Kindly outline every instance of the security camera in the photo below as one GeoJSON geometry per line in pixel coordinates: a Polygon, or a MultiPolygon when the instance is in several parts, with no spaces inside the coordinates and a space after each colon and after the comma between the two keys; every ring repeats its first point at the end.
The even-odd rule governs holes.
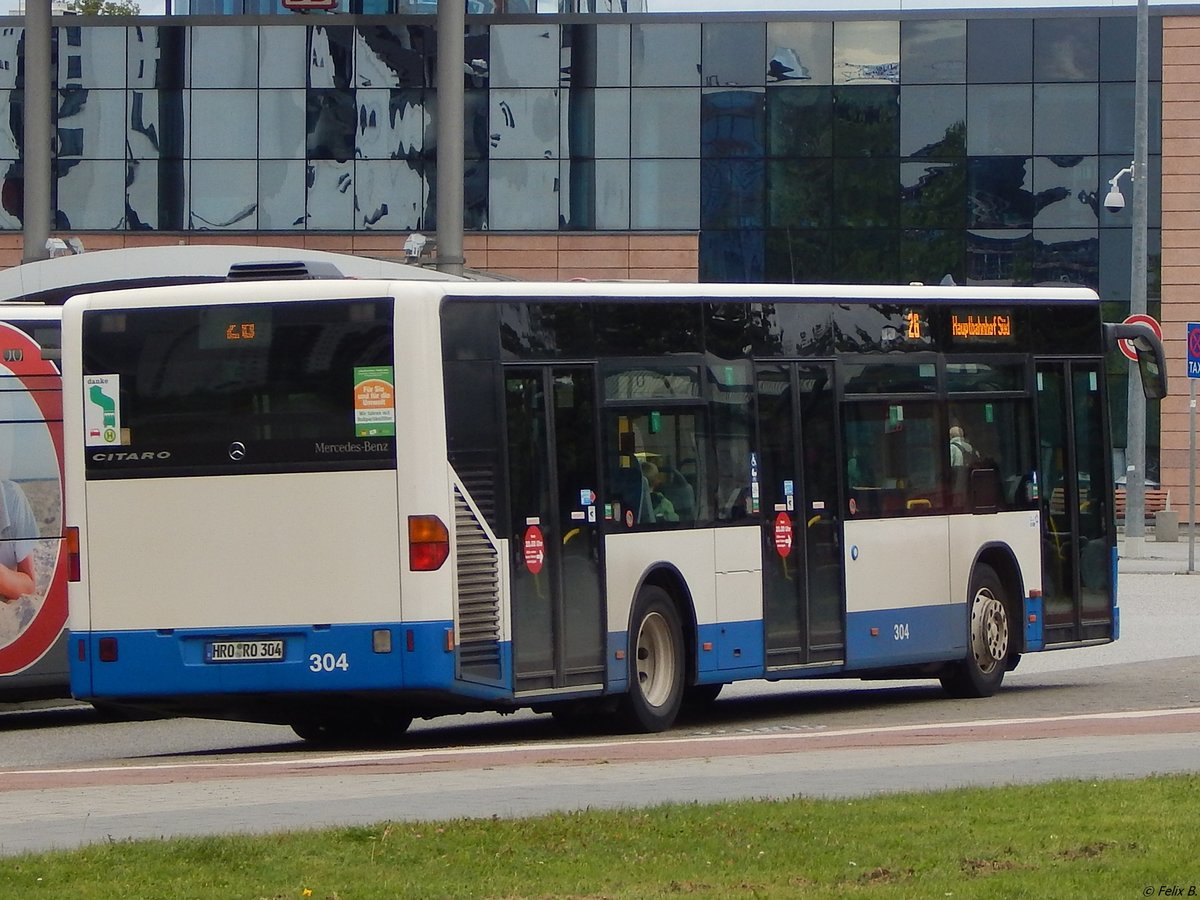
{"type": "Polygon", "coordinates": [[[1111,213],[1116,213],[1122,210],[1125,206],[1125,199],[1120,191],[1113,189],[1108,192],[1104,199],[1104,208],[1111,213]]]}

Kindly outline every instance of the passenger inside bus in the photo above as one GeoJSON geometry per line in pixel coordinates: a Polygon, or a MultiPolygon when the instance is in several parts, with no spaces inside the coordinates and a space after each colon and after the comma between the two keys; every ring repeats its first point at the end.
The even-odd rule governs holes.
{"type": "Polygon", "coordinates": [[[654,521],[667,522],[679,522],[680,518],[673,503],[664,490],[667,479],[663,473],[653,462],[645,461],[641,464],[643,475],[649,487],[650,506],[654,516],[654,521]]]}

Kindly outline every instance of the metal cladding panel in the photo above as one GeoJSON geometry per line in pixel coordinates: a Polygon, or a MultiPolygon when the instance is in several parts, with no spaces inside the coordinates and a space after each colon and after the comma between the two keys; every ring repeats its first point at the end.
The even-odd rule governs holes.
{"type": "Polygon", "coordinates": [[[399,571],[401,554],[395,474],[389,470],[207,478],[142,479],[86,482],[88,572],[87,585],[91,630],[194,628],[383,621],[400,619],[399,571]]]}

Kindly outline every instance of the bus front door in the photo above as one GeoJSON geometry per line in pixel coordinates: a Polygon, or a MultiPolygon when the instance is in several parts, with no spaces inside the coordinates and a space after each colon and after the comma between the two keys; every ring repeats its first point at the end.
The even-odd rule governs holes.
{"type": "Polygon", "coordinates": [[[508,506],[511,522],[512,638],[515,690],[518,694],[597,686],[603,684],[604,630],[601,567],[601,519],[596,507],[599,472],[594,370],[589,367],[545,367],[508,368],[505,378],[509,487],[508,506]]]}
{"type": "Polygon", "coordinates": [[[841,505],[839,499],[836,410],[831,363],[759,364],[756,373],[759,425],[761,507],[763,515],[764,626],[768,669],[841,662],[845,655],[841,505]]]}

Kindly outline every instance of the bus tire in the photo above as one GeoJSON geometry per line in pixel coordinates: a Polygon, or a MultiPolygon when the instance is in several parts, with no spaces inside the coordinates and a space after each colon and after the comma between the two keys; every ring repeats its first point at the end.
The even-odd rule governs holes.
{"type": "Polygon", "coordinates": [[[629,688],[620,705],[620,718],[628,730],[646,733],[662,732],[671,727],[681,707],[684,691],[685,652],[679,613],[667,592],[657,586],[647,585],[639,591],[631,621],[629,663],[629,688]]]}
{"type": "Polygon", "coordinates": [[[980,698],[993,695],[1000,687],[1012,652],[1013,633],[1003,584],[993,568],[985,564],[977,565],[971,579],[968,601],[968,651],[964,659],[951,665],[941,677],[942,686],[950,696],[957,698],[980,698]]]}

